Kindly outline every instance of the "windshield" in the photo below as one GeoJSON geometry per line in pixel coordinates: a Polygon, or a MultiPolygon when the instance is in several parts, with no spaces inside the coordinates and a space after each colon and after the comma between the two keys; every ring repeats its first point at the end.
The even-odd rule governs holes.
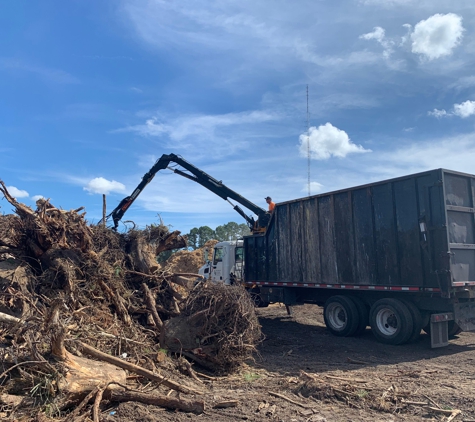
{"type": "Polygon", "coordinates": [[[235,262],[242,262],[243,260],[244,248],[242,247],[236,247],[235,252],[235,262]]]}
{"type": "Polygon", "coordinates": [[[218,262],[222,262],[223,258],[224,251],[222,247],[218,248],[215,248],[213,264],[217,264],[218,262]]]}

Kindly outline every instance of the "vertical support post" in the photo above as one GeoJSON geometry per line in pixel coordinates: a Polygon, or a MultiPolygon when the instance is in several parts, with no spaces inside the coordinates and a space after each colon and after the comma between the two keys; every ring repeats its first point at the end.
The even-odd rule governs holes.
{"type": "Polygon", "coordinates": [[[102,219],[103,227],[107,226],[106,225],[106,196],[107,195],[103,194],[103,215],[102,219]]]}

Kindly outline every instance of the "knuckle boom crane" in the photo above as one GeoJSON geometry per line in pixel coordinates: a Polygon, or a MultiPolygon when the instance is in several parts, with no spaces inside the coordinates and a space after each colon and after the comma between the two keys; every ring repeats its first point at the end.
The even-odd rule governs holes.
{"type": "Polygon", "coordinates": [[[152,180],[158,171],[165,169],[169,169],[176,173],[201,185],[230,203],[235,211],[239,213],[246,221],[252,233],[260,233],[265,232],[270,216],[264,209],[256,205],[229,188],[224,184],[193,165],[181,157],[175,154],[163,154],[143,177],[141,181],[130,196],[125,197],[119,204],[106,218],[112,217],[114,224],[114,229],[117,229],[119,222],[129,208],[144,189],[152,180]],[[257,221],[254,217],[246,215],[242,208],[232,203],[230,199],[234,200],[257,215],[257,221]],[[169,167],[170,163],[175,163],[187,170],[189,173],[179,169],[169,167]]]}

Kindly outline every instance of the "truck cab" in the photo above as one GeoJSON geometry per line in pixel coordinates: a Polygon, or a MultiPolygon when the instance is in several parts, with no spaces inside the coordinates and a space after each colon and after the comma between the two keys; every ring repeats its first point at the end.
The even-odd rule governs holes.
{"type": "Polygon", "coordinates": [[[235,241],[225,241],[217,243],[214,248],[211,259],[207,260],[206,264],[200,268],[198,273],[206,279],[216,283],[222,283],[226,285],[230,285],[241,282],[243,277],[244,251],[243,244],[243,240],[237,240],[235,241]]]}

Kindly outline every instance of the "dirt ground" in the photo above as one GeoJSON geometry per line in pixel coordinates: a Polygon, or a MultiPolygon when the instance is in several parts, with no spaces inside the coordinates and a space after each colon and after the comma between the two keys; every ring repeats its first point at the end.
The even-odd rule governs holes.
{"type": "Polygon", "coordinates": [[[328,333],[324,326],[321,308],[311,305],[292,307],[292,316],[288,316],[284,306],[274,305],[258,311],[262,328],[266,338],[259,349],[260,355],[255,362],[251,362],[237,374],[216,380],[205,380],[208,392],[205,398],[207,409],[201,416],[179,412],[169,412],[153,406],[125,403],[104,411],[102,420],[120,422],[143,421],[151,422],[200,420],[205,421],[304,421],[308,422],[343,421],[448,421],[454,409],[462,411],[452,419],[458,421],[475,421],[475,333],[461,333],[448,347],[430,350],[430,337],[424,333],[415,344],[399,346],[384,345],[376,342],[369,328],[360,338],[337,338],[328,333]],[[237,400],[237,406],[219,409],[212,406],[227,400],[237,400]],[[428,407],[442,409],[436,412],[428,407]]]}

